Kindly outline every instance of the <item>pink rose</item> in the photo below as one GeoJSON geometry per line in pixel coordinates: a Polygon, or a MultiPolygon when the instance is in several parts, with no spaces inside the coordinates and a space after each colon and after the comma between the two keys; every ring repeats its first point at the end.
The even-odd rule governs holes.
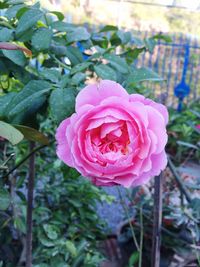
{"type": "Polygon", "coordinates": [[[152,177],[159,174],[166,166],[167,162],[166,154],[164,149],[167,141],[166,125],[168,121],[168,113],[166,108],[161,104],[159,104],[138,94],[129,95],[124,88],[114,81],[104,80],[98,84],[88,85],[79,93],[76,99],[76,112],[70,117],[61,122],[57,130],[56,136],[57,142],[57,155],[66,164],[77,169],[82,175],[90,179],[94,184],[99,186],[122,185],[126,187],[137,186],[147,182],[152,177]]]}
{"type": "Polygon", "coordinates": [[[200,130],[200,124],[195,126],[197,127],[196,128],[200,130]]]}

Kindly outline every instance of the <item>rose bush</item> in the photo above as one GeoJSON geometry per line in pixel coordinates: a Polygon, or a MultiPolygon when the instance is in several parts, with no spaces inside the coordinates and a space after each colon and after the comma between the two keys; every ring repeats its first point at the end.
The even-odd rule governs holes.
{"type": "Polygon", "coordinates": [[[166,154],[164,149],[167,141],[166,125],[168,121],[168,113],[166,108],[161,104],[159,104],[138,94],[129,95],[124,88],[115,82],[107,80],[103,80],[98,84],[88,85],[79,93],[76,99],[76,112],[70,117],[61,122],[56,134],[57,144],[57,154],[60,159],[68,165],[75,168],[84,176],[88,178],[96,185],[122,185],[126,187],[141,185],[146,182],[152,177],[159,174],[166,166],[167,162],[166,154]]]}

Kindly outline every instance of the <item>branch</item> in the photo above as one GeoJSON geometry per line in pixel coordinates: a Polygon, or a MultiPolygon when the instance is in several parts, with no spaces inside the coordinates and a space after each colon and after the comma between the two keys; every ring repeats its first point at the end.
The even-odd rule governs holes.
{"type": "Polygon", "coordinates": [[[184,194],[188,202],[191,203],[192,199],[189,192],[188,191],[186,187],[182,181],[181,177],[180,176],[177,171],[175,166],[171,160],[169,156],[168,158],[168,164],[169,168],[174,176],[179,187],[181,192],[184,194]]]}
{"type": "MultiPolygon", "coordinates": [[[[39,146],[34,149],[24,158],[14,167],[7,173],[2,177],[5,178],[9,176],[7,175],[9,175],[18,168],[27,160],[35,153],[40,150],[46,147],[48,145],[43,145],[39,146]]],[[[48,144],[50,144],[54,142],[53,140],[51,143],[48,144]]]]}

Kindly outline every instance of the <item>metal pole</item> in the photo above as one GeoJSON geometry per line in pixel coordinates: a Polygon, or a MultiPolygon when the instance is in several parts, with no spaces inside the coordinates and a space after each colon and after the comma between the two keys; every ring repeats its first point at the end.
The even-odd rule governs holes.
{"type": "Polygon", "coordinates": [[[160,252],[161,238],[161,234],[162,214],[162,191],[163,179],[163,175],[162,172],[159,176],[155,177],[154,194],[154,210],[153,215],[154,213],[153,223],[153,227],[152,246],[152,252],[151,263],[151,267],[160,267],[160,252]]]}

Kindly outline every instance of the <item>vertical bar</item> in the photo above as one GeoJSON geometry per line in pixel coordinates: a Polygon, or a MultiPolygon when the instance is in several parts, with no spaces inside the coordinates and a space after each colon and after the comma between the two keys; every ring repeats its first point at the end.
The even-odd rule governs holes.
{"type": "MultiPolygon", "coordinates": [[[[146,53],[143,53],[142,58],[142,66],[145,66],[145,59],[146,53]]],[[[146,31],[145,30],[144,39],[147,38],[148,32],[146,31]]]]}
{"type": "MultiPolygon", "coordinates": [[[[190,63],[191,63],[190,72],[189,81],[189,85],[191,85],[193,76],[194,65],[192,60],[190,63]]],[[[194,45],[196,46],[196,38],[195,41],[194,45]]],[[[190,49],[191,49],[191,48],[190,47],[190,49]]],[[[196,54],[196,53],[195,52],[195,54],[196,54]]]]}
{"type": "Polygon", "coordinates": [[[160,56],[160,52],[161,44],[159,39],[157,45],[158,46],[157,53],[157,55],[156,60],[154,65],[155,67],[155,71],[160,74],[159,71],[159,67],[160,63],[159,65],[160,56]]]}
{"type": "MultiPolygon", "coordinates": [[[[173,61],[172,63],[172,61],[174,57],[175,46],[173,44],[176,44],[176,37],[177,36],[173,35],[172,42],[173,42],[171,47],[171,52],[169,57],[168,68],[167,83],[167,89],[166,94],[168,99],[170,89],[171,80],[172,66],[173,61]]],[[[173,88],[172,90],[172,96],[173,94],[173,88]]]]}
{"type": "MultiPolygon", "coordinates": [[[[200,85],[197,83],[199,83],[200,71],[200,64],[199,62],[198,67],[197,74],[195,75],[196,77],[195,82],[196,86],[200,85]]],[[[200,98],[200,89],[199,91],[197,86],[195,92],[195,98],[196,100],[199,96],[200,98]],[[198,95],[197,93],[198,91],[198,95]]],[[[200,62],[200,57],[199,60],[200,62]]]]}
{"type": "Polygon", "coordinates": [[[163,178],[163,174],[161,173],[160,175],[155,177],[154,194],[154,211],[153,228],[152,247],[151,267],[160,267],[160,255],[161,237],[161,233],[162,213],[162,190],[163,178]]]}
{"type": "MultiPolygon", "coordinates": [[[[35,168],[35,155],[34,153],[30,156],[29,165],[29,171],[28,186],[27,205],[27,220],[26,218],[27,224],[26,243],[26,267],[32,267],[32,220],[33,202],[33,196],[34,186],[35,168]]],[[[30,142],[30,152],[34,150],[35,144],[34,142],[30,142]]]]}
{"type": "MultiPolygon", "coordinates": [[[[197,64],[197,67],[195,67],[195,79],[194,83],[192,83],[194,70],[194,65],[193,63],[190,79],[190,83],[193,87],[194,88],[193,93],[193,99],[194,101],[197,97],[198,83],[198,74],[199,70],[198,68],[200,64],[197,64]]],[[[199,56],[199,50],[197,38],[195,40],[194,46],[195,46],[194,50],[195,52],[194,54],[198,56],[199,56]]],[[[199,60],[199,57],[198,58],[199,60]]]]}
{"type": "MultiPolygon", "coordinates": [[[[154,54],[150,53],[148,64],[148,67],[151,68],[152,68],[152,55],[154,54]]],[[[152,31],[151,34],[151,36],[154,36],[155,32],[156,31],[152,31]]]]}
{"type": "MultiPolygon", "coordinates": [[[[181,32],[179,40],[179,45],[183,45],[178,48],[179,49],[178,51],[176,65],[176,72],[174,82],[174,89],[175,87],[178,83],[179,69],[181,68],[179,68],[181,60],[182,50],[182,49],[184,46],[183,40],[183,36],[181,32]]],[[[175,102],[176,101],[172,101],[173,104],[175,104],[175,102]]],[[[173,100],[177,99],[174,97],[173,97],[173,100]]]]}

